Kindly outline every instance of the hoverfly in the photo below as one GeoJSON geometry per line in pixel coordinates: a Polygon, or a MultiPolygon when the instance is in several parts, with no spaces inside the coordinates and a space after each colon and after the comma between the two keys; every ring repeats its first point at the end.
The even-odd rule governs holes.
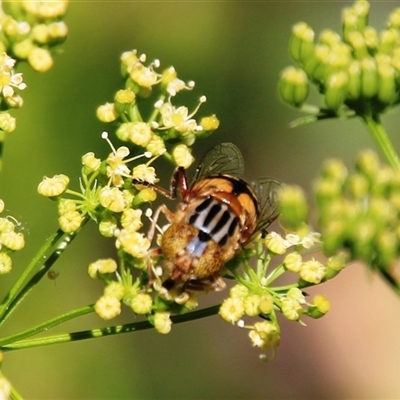
{"type": "Polygon", "coordinates": [[[152,226],[149,231],[149,240],[153,238],[159,213],[164,213],[171,224],[162,236],[160,253],[164,256],[169,275],[169,281],[180,284],[186,289],[207,290],[222,290],[226,286],[220,274],[224,264],[235,256],[243,246],[250,242],[256,233],[263,232],[278,217],[277,204],[277,191],[281,185],[279,181],[271,179],[259,179],[249,184],[240,178],[244,170],[243,158],[239,149],[232,143],[222,143],[209,150],[199,164],[191,183],[189,184],[185,169],[181,167],[176,168],[172,178],[169,191],[152,184],[139,180],[134,180],[133,184],[140,184],[152,188],[170,199],[176,199],[179,189],[181,201],[174,215],[164,204],[155,213],[152,226]]]}

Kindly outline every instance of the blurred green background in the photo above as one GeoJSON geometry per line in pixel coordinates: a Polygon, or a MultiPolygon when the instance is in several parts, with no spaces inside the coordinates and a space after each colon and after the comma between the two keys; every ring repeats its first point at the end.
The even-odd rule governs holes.
{"type": "MultiPolygon", "coordinates": [[[[340,10],[352,3],[345,1],[186,2],[128,1],[122,2],[72,1],[66,19],[70,34],[52,70],[42,75],[23,69],[28,89],[22,93],[26,104],[17,114],[18,130],[7,138],[1,194],[8,208],[23,224],[28,243],[26,249],[16,256],[13,275],[2,278],[1,294],[6,290],[42,243],[57,227],[55,204],[35,194],[37,185],[44,175],[67,173],[77,186],[81,155],[90,150],[105,157],[110,148],[99,137],[106,126],[95,120],[95,108],[111,99],[120,86],[119,57],[123,51],[134,49],[147,54],[149,60],[159,58],[163,67],[174,65],[182,79],[196,81],[191,105],[203,94],[209,99],[200,111],[203,116],[215,112],[221,121],[220,129],[206,141],[198,141],[195,146],[196,157],[221,141],[233,141],[240,147],[245,157],[247,178],[271,176],[309,188],[323,160],[331,156],[342,157],[350,167],[359,149],[374,146],[359,121],[327,121],[294,129],[287,125],[300,114],[283,105],[277,97],[277,80],[281,69],[291,63],[287,48],[291,25],[303,19],[318,32],[327,27],[340,31],[340,10]]],[[[399,361],[400,301],[379,279],[367,273],[363,266],[351,265],[334,280],[310,292],[328,295],[332,303],[332,311],[322,320],[305,320],[307,327],[282,321],[282,342],[275,361],[264,365],[258,358],[258,350],[252,348],[246,331],[230,326],[218,317],[175,326],[170,334],[165,336],[149,331],[96,340],[6,353],[2,370],[26,399],[371,399],[400,398],[399,361]]],[[[103,285],[87,277],[87,265],[97,258],[114,255],[113,243],[99,239],[95,226],[87,226],[53,269],[61,274],[55,282],[45,279],[13,315],[4,328],[4,335],[26,328],[74,308],[94,302],[101,294],[103,285]]],[[[371,24],[380,29],[396,2],[372,2],[371,24]]],[[[99,318],[93,315],[69,324],[53,332],[75,331],[100,326],[99,318]]],[[[396,145],[400,149],[398,130],[400,115],[396,112],[386,116],[384,121],[396,145]]],[[[201,305],[214,304],[222,295],[211,294],[201,297],[201,305]]],[[[123,314],[115,323],[130,322],[134,316],[125,308],[123,314]]],[[[163,187],[168,185],[169,173],[162,177],[163,187]]]]}

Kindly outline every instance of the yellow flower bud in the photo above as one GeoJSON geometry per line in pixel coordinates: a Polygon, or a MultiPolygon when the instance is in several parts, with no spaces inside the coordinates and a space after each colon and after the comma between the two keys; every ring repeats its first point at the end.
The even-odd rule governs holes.
{"type": "Polygon", "coordinates": [[[70,211],[62,214],[58,219],[59,225],[62,230],[66,233],[71,233],[76,231],[81,227],[83,220],[83,218],[81,214],[77,211],[70,211]]]}
{"type": "Polygon", "coordinates": [[[262,295],[261,298],[259,305],[259,309],[260,311],[263,315],[267,315],[273,311],[273,307],[274,303],[273,298],[271,295],[267,294],[268,295],[262,295]]]}
{"type": "Polygon", "coordinates": [[[137,232],[133,232],[123,229],[119,234],[117,238],[117,248],[121,247],[122,250],[136,258],[144,258],[147,256],[147,252],[150,246],[150,240],[141,233],[137,232]]]}
{"type": "Polygon", "coordinates": [[[0,252],[0,275],[3,274],[8,274],[10,271],[11,273],[12,265],[12,261],[9,255],[3,252],[0,252]]]}
{"type": "Polygon", "coordinates": [[[38,24],[33,27],[32,32],[32,37],[34,41],[41,44],[45,44],[48,42],[49,38],[49,33],[48,26],[45,24],[38,24]]]}
{"type": "Polygon", "coordinates": [[[96,158],[94,153],[92,152],[88,152],[82,156],[82,163],[87,171],[90,172],[94,172],[98,170],[100,168],[101,164],[101,160],[98,158],[96,158]]]}
{"type": "Polygon", "coordinates": [[[298,273],[302,264],[302,256],[297,252],[292,252],[288,254],[287,254],[284,260],[284,265],[287,270],[296,273],[298,273]]]}
{"type": "Polygon", "coordinates": [[[116,187],[109,188],[109,186],[105,186],[100,190],[99,197],[100,204],[105,208],[106,208],[113,212],[121,212],[125,209],[127,205],[122,192],[116,187]]]}
{"type": "Polygon", "coordinates": [[[105,219],[102,219],[99,224],[99,231],[102,236],[107,237],[113,237],[115,232],[118,227],[117,220],[115,217],[112,216],[105,219]]]}
{"type": "Polygon", "coordinates": [[[164,142],[162,138],[155,134],[153,134],[149,142],[146,147],[146,150],[150,152],[153,156],[156,156],[164,154],[166,150],[164,142]]]}
{"type": "Polygon", "coordinates": [[[310,317],[315,318],[319,318],[325,315],[330,309],[330,303],[328,299],[324,296],[320,295],[315,295],[312,301],[312,302],[308,308],[307,313],[310,317]]]}
{"type": "Polygon", "coordinates": [[[150,313],[152,309],[153,303],[152,297],[148,294],[142,293],[138,294],[132,298],[131,303],[131,307],[133,311],[137,314],[148,314],[150,313]]]}
{"type": "Polygon", "coordinates": [[[296,321],[300,319],[304,310],[303,309],[299,301],[295,299],[287,297],[284,297],[281,301],[281,309],[282,313],[287,319],[292,321],[296,321]]]}
{"type": "Polygon", "coordinates": [[[138,194],[135,199],[135,203],[139,204],[137,205],[147,202],[153,202],[156,200],[157,196],[157,195],[156,191],[150,188],[143,188],[138,194]]]}
{"type": "Polygon", "coordinates": [[[57,42],[59,42],[65,39],[68,33],[68,28],[64,21],[57,21],[59,22],[54,22],[48,25],[48,33],[52,43],[57,42]]]}
{"type": "Polygon", "coordinates": [[[171,321],[170,317],[170,313],[166,312],[156,312],[154,316],[154,326],[156,330],[160,333],[164,334],[168,334],[171,330],[172,321],[171,321]]]}
{"type": "Polygon", "coordinates": [[[325,274],[325,270],[326,270],[325,266],[315,259],[310,260],[306,261],[302,264],[299,272],[300,276],[303,280],[307,282],[316,284],[320,283],[323,279],[325,274]]]}
{"type": "Polygon", "coordinates": [[[55,197],[60,195],[67,189],[69,182],[69,177],[63,174],[59,174],[51,178],[45,177],[43,178],[42,182],[39,183],[38,188],[38,193],[44,196],[49,197],[55,197]]]}
{"type": "Polygon", "coordinates": [[[21,59],[27,59],[29,55],[35,47],[35,46],[31,39],[29,38],[28,38],[24,40],[19,42],[18,42],[13,45],[13,52],[15,56],[21,59]]]}
{"type": "Polygon", "coordinates": [[[271,251],[276,254],[284,254],[286,251],[288,244],[286,240],[276,232],[271,232],[266,236],[265,240],[265,244],[267,248],[271,251]]]}
{"type": "Polygon", "coordinates": [[[0,130],[10,133],[14,131],[16,128],[16,119],[6,112],[1,112],[0,115],[0,130]]]}
{"type": "Polygon", "coordinates": [[[121,303],[119,299],[115,297],[109,296],[103,296],[95,303],[95,311],[98,315],[98,316],[104,320],[109,320],[114,318],[121,313],[121,303]]]}
{"type": "Polygon", "coordinates": [[[99,106],[96,111],[96,115],[97,117],[101,122],[108,123],[115,121],[119,116],[119,115],[115,107],[114,103],[106,103],[106,104],[99,106]]]}
{"type": "Polygon", "coordinates": [[[28,56],[28,62],[33,69],[38,72],[45,72],[49,70],[53,65],[54,62],[52,57],[49,51],[45,49],[36,47],[31,50],[31,51],[28,56]]]}
{"type": "Polygon", "coordinates": [[[243,299],[236,297],[230,297],[225,299],[221,305],[219,312],[219,315],[226,321],[232,324],[234,324],[240,320],[243,316],[245,312],[245,308],[243,299]]]}
{"type": "Polygon", "coordinates": [[[124,297],[125,291],[124,285],[120,282],[114,281],[112,281],[105,287],[104,292],[104,296],[109,296],[114,297],[120,300],[124,297]]]}
{"type": "Polygon", "coordinates": [[[136,231],[140,229],[143,225],[141,218],[142,214],[142,210],[138,209],[128,209],[123,211],[121,218],[121,225],[126,229],[132,231],[136,231]]]}
{"type": "Polygon", "coordinates": [[[244,298],[244,304],[245,314],[252,317],[256,316],[260,314],[260,311],[259,306],[261,301],[261,297],[259,295],[253,294],[244,298]]]}
{"type": "Polygon", "coordinates": [[[235,298],[235,297],[243,299],[248,296],[249,292],[248,288],[241,284],[236,284],[230,289],[229,294],[230,292],[230,297],[235,298]]]}
{"type": "Polygon", "coordinates": [[[172,156],[174,161],[177,166],[181,166],[188,169],[193,162],[194,158],[191,153],[191,151],[187,146],[183,144],[176,145],[172,152],[172,156]]]}
{"type": "Polygon", "coordinates": [[[203,117],[200,122],[200,126],[206,131],[212,131],[216,130],[219,126],[220,122],[214,113],[213,115],[207,117],[203,117]]]}

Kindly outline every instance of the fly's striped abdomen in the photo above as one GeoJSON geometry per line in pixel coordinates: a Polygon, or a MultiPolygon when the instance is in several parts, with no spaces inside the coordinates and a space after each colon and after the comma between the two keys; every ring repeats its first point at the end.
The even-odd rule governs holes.
{"type": "Polygon", "coordinates": [[[209,196],[194,208],[192,212],[188,217],[188,222],[202,233],[188,244],[188,250],[195,253],[200,250],[202,242],[206,242],[211,239],[217,244],[222,247],[226,245],[231,237],[236,234],[239,226],[239,220],[237,216],[229,210],[228,205],[220,202],[209,196]]]}

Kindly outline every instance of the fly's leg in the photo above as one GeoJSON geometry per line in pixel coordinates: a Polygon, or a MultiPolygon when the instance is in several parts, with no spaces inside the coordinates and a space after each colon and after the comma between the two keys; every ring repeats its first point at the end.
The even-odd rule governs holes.
{"type": "Polygon", "coordinates": [[[145,186],[154,190],[166,197],[174,201],[177,197],[178,188],[183,198],[188,193],[189,189],[189,184],[185,169],[182,167],[177,167],[175,170],[171,180],[169,190],[161,187],[149,182],[139,179],[133,179],[132,182],[134,185],[136,184],[145,186]]]}

